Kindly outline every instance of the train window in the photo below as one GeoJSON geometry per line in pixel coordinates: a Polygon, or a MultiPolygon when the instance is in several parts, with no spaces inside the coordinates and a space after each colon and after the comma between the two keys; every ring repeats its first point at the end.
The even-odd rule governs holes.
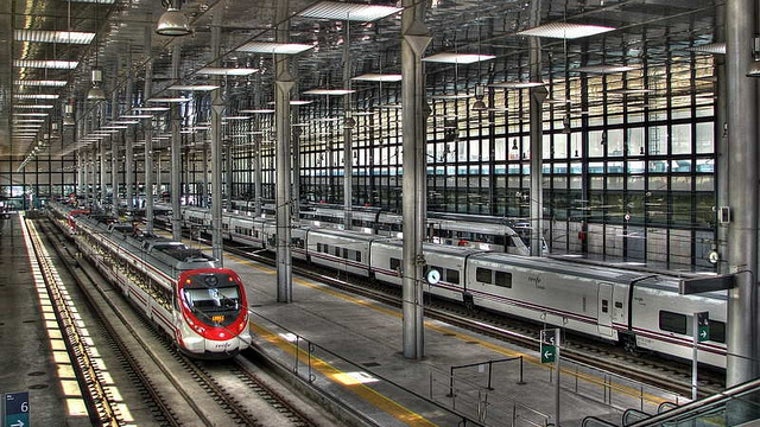
{"type": "Polygon", "coordinates": [[[608,313],[609,311],[609,301],[605,299],[603,299],[602,302],[602,312],[604,313],[608,313]]]}
{"type": "Polygon", "coordinates": [[[512,277],[511,273],[500,271],[495,271],[495,285],[500,287],[511,288],[512,286],[512,277]]]}
{"type": "Polygon", "coordinates": [[[725,323],[723,322],[713,320],[709,320],[710,337],[710,341],[722,343],[726,343],[725,330],[725,323]]]}
{"type": "Polygon", "coordinates": [[[476,271],[476,281],[483,283],[490,284],[492,283],[492,270],[478,267],[476,271]]]}
{"type": "Polygon", "coordinates": [[[362,261],[362,253],[359,251],[355,251],[355,261],[360,262],[362,261]]]}
{"type": "Polygon", "coordinates": [[[445,280],[450,283],[455,284],[459,284],[460,282],[459,275],[459,271],[458,270],[450,269],[446,269],[445,272],[445,280]]]}
{"type": "Polygon", "coordinates": [[[661,330],[671,332],[682,334],[687,334],[687,317],[684,315],[667,311],[659,311],[659,326],[661,330]]]}
{"type": "Polygon", "coordinates": [[[615,302],[615,308],[620,309],[624,308],[623,307],[623,303],[619,301],[615,302]]]}
{"type": "Polygon", "coordinates": [[[304,240],[301,238],[293,238],[292,241],[293,246],[299,248],[303,249],[305,246],[304,240]]]}
{"type": "Polygon", "coordinates": [[[349,253],[348,249],[344,248],[342,250],[342,258],[347,259],[349,258],[349,253]]]}
{"type": "Polygon", "coordinates": [[[316,251],[318,252],[322,252],[322,243],[317,243],[317,246],[316,251]]]}
{"type": "Polygon", "coordinates": [[[400,271],[401,269],[401,260],[396,258],[390,258],[390,269],[396,271],[400,271]]]}

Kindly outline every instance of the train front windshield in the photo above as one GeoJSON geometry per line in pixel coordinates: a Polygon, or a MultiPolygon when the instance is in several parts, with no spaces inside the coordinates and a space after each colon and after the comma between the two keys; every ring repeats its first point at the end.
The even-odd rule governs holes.
{"type": "Polygon", "coordinates": [[[200,319],[214,326],[227,326],[235,320],[241,309],[239,288],[234,282],[228,281],[226,275],[207,274],[194,277],[191,284],[183,288],[183,299],[188,308],[200,319]]]}

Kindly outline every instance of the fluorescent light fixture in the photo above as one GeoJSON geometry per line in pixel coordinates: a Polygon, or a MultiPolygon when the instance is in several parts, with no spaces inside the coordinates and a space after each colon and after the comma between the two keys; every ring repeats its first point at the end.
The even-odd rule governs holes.
{"type": "Polygon", "coordinates": [[[22,68],[35,68],[58,69],[75,69],[78,65],[78,61],[47,60],[39,60],[19,59],[14,61],[14,66],[22,68]]]}
{"type": "Polygon", "coordinates": [[[68,82],[64,80],[15,80],[14,84],[18,86],[41,86],[60,87],[64,87],[68,82]]]}
{"type": "Polygon", "coordinates": [[[275,113],[275,109],[246,109],[244,110],[239,110],[240,113],[249,114],[268,114],[275,113]]]}
{"type": "Polygon", "coordinates": [[[60,95],[56,94],[14,94],[14,98],[19,99],[40,99],[53,100],[58,99],[60,95]]]}
{"type": "Polygon", "coordinates": [[[258,69],[248,68],[230,68],[208,67],[204,67],[197,71],[197,74],[204,75],[210,75],[233,76],[247,76],[259,71],[258,69]]]}
{"type": "Polygon", "coordinates": [[[574,39],[591,36],[615,30],[613,27],[578,24],[563,22],[556,22],[542,25],[529,29],[521,31],[516,33],[517,35],[526,36],[542,37],[564,39],[574,39]]]}
{"type": "Polygon", "coordinates": [[[127,129],[130,127],[126,125],[107,125],[101,127],[100,130],[118,130],[127,129]]]}
{"type": "Polygon", "coordinates": [[[54,105],[46,104],[17,104],[13,105],[14,108],[27,109],[50,109],[54,108],[54,105]]]}
{"type": "Polygon", "coordinates": [[[138,120],[119,120],[111,122],[112,125],[131,125],[138,124],[141,122],[138,120]]]}
{"type": "Polygon", "coordinates": [[[173,85],[168,87],[169,90],[193,91],[208,91],[215,90],[221,87],[217,85],[204,85],[200,84],[198,85],[173,85]]]}
{"type": "Polygon", "coordinates": [[[601,64],[597,65],[592,65],[580,67],[573,69],[569,70],[583,73],[600,74],[608,74],[625,72],[630,71],[637,69],[637,68],[631,66],[611,64],[601,64]]]}
{"type": "Polygon", "coordinates": [[[161,112],[169,111],[169,107],[136,107],[132,109],[136,111],[161,112]]]}
{"type": "Polygon", "coordinates": [[[291,43],[259,42],[249,42],[236,50],[239,51],[255,53],[278,54],[289,55],[302,53],[315,47],[315,45],[311,45],[291,43]]]}
{"type": "Polygon", "coordinates": [[[190,101],[190,99],[189,98],[179,97],[158,97],[154,98],[151,98],[147,100],[147,102],[156,103],[181,103],[190,101]]]}
{"type": "Polygon", "coordinates": [[[402,80],[402,74],[384,74],[369,73],[351,78],[355,81],[380,82],[398,82],[402,80]]]}
{"type": "Polygon", "coordinates": [[[340,96],[349,94],[357,92],[355,90],[347,89],[312,89],[303,92],[304,95],[317,95],[336,96],[340,96]]]}
{"type": "Polygon", "coordinates": [[[489,86],[495,88],[514,89],[521,89],[532,88],[546,85],[544,82],[526,82],[517,81],[513,82],[494,83],[489,86]]]}
{"type": "Polygon", "coordinates": [[[45,117],[49,115],[49,113],[43,113],[40,112],[36,113],[13,113],[12,115],[16,117],[45,117]]]}
{"type": "Polygon", "coordinates": [[[226,116],[222,117],[222,120],[247,120],[251,118],[251,116],[226,116]]]}
{"type": "Polygon", "coordinates": [[[153,117],[153,115],[147,114],[133,114],[129,115],[121,115],[120,118],[123,119],[149,119],[153,117]]]}
{"type": "Polygon", "coordinates": [[[723,42],[719,43],[712,43],[696,46],[687,49],[685,50],[704,53],[717,54],[726,54],[726,43],[723,42]]]}
{"type": "Polygon", "coordinates": [[[321,1],[298,14],[301,16],[307,18],[369,22],[378,20],[399,12],[404,9],[388,6],[373,5],[352,3],[341,3],[333,1],[321,1]]]}
{"type": "Polygon", "coordinates": [[[16,119],[18,120],[13,120],[13,124],[20,123],[43,123],[47,121],[44,119],[16,119]]]}
{"type": "Polygon", "coordinates": [[[22,41],[48,43],[57,43],[80,44],[86,45],[91,43],[95,36],[95,33],[89,32],[57,31],[33,30],[26,30],[22,29],[14,31],[14,37],[16,41],[22,41]]]}
{"type": "Polygon", "coordinates": [[[469,64],[491,60],[496,57],[492,55],[474,54],[459,53],[443,52],[422,58],[422,61],[429,62],[443,63],[460,64],[469,64]]]}

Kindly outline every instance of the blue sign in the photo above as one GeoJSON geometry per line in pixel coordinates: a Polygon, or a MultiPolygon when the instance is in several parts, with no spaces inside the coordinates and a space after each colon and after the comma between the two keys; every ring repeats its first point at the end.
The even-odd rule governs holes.
{"type": "Polygon", "coordinates": [[[29,392],[18,392],[16,393],[9,393],[4,395],[4,412],[3,417],[4,427],[30,427],[29,416],[30,407],[29,402],[29,392]]]}

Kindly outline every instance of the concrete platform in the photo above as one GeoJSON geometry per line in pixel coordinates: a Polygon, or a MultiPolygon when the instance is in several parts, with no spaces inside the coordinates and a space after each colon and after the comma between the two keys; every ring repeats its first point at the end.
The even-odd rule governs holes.
{"type": "MultiPolygon", "coordinates": [[[[256,346],[267,354],[278,359],[281,364],[355,412],[383,426],[406,425],[457,426],[465,417],[486,425],[500,426],[519,425],[549,425],[555,422],[556,377],[553,364],[541,364],[537,351],[522,349],[436,321],[426,320],[424,357],[420,360],[406,359],[402,353],[402,320],[400,310],[337,291],[324,285],[296,277],[293,281],[293,304],[276,303],[276,275],[274,269],[227,255],[224,265],[237,270],[248,287],[252,329],[256,346]]],[[[675,398],[656,390],[651,390],[626,380],[563,361],[560,379],[560,426],[579,426],[585,416],[592,415],[620,424],[621,411],[633,407],[653,414],[661,402],[675,398]]]]}
{"type": "MultiPolygon", "coordinates": [[[[31,262],[30,254],[31,249],[21,227],[23,215],[14,213],[10,219],[0,219],[0,339],[2,343],[0,354],[0,394],[29,392],[29,409],[27,425],[42,426],[90,425],[74,372],[71,366],[41,278],[36,274],[36,268],[31,262]]],[[[18,419],[7,419],[10,424],[17,423],[18,419]]]]}

